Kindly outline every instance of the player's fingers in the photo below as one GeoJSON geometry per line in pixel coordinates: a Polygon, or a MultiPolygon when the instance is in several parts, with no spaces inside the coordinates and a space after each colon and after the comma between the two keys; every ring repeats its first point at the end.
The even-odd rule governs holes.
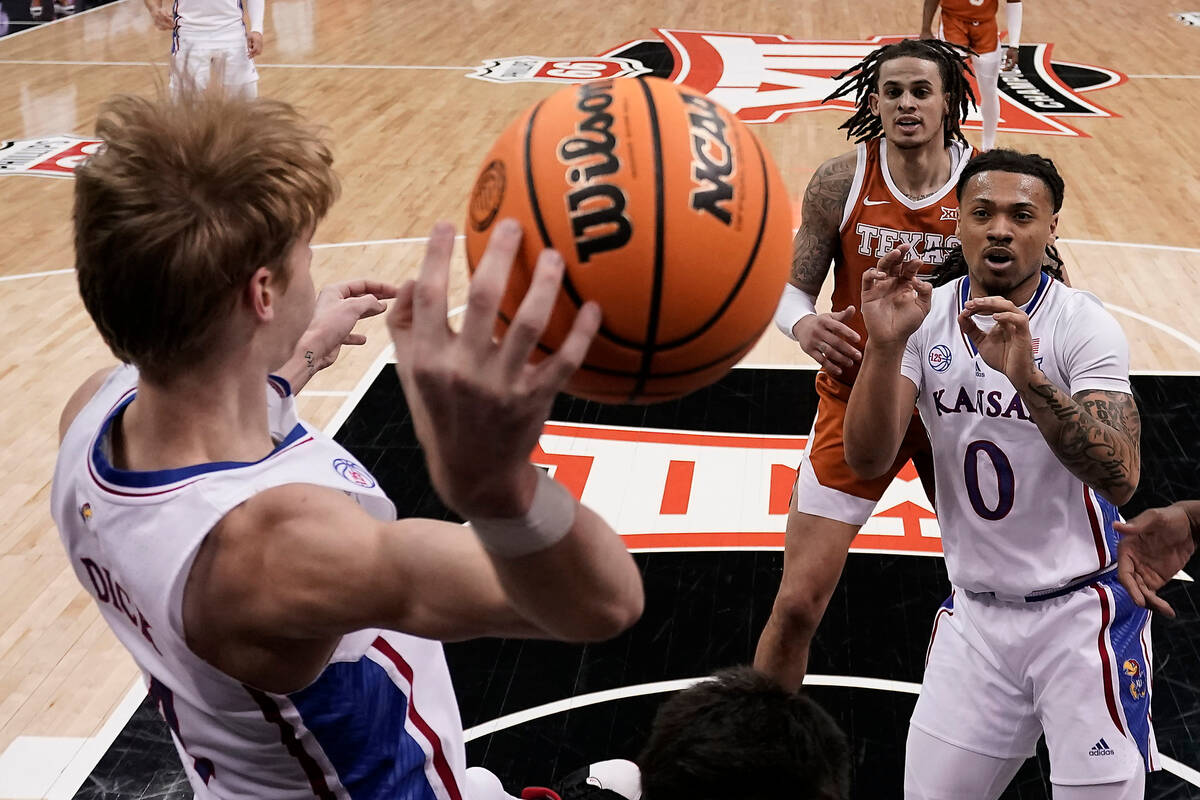
{"type": "Polygon", "coordinates": [[[957,320],[960,330],[973,342],[977,345],[984,340],[985,335],[972,320],[973,313],[968,307],[958,314],[957,320]]]}
{"type": "Polygon", "coordinates": [[[367,337],[362,334],[352,332],[347,335],[341,344],[350,345],[362,345],[366,343],[367,337]]]}
{"type": "Polygon", "coordinates": [[[927,301],[931,296],[933,289],[932,285],[927,281],[917,278],[912,279],[912,287],[922,301],[927,301]]]}
{"type": "Polygon", "coordinates": [[[491,345],[497,314],[520,243],[522,235],[521,227],[514,219],[508,218],[498,223],[491,234],[485,252],[475,270],[468,288],[468,294],[461,332],[462,339],[473,349],[479,351],[491,345]]]}
{"type": "Polygon", "coordinates": [[[387,306],[372,294],[366,294],[361,296],[348,299],[346,303],[354,310],[357,315],[358,319],[362,319],[375,316],[386,311],[387,306]]]}
{"type": "Polygon", "coordinates": [[[1176,618],[1176,613],[1173,608],[1169,603],[1158,596],[1156,592],[1147,589],[1145,594],[1147,602],[1145,606],[1155,612],[1160,613],[1169,618],[1176,618]]]}
{"type": "Polygon", "coordinates": [[[410,361],[411,341],[411,336],[413,321],[413,297],[415,282],[411,279],[406,281],[398,288],[397,295],[385,320],[388,330],[393,342],[398,370],[402,364],[406,364],[410,361]]]}
{"type": "Polygon", "coordinates": [[[543,333],[552,313],[559,294],[564,268],[562,257],[555,250],[545,250],[539,255],[530,286],[501,342],[501,357],[503,366],[513,374],[527,363],[534,348],[543,333]]]}
{"type": "Polygon", "coordinates": [[[561,389],[569,377],[575,373],[583,362],[600,326],[602,319],[602,312],[599,304],[589,300],[577,313],[571,329],[558,351],[541,362],[538,367],[538,375],[545,388],[555,392],[561,389]]]}
{"type": "Polygon", "coordinates": [[[391,284],[380,281],[369,279],[358,278],[341,282],[333,285],[341,298],[350,298],[370,294],[379,299],[389,299],[396,296],[397,287],[391,284]]]}
{"type": "Polygon", "coordinates": [[[861,352],[847,341],[836,336],[826,337],[822,343],[826,348],[826,354],[837,363],[848,368],[861,359],[861,352]]]}
{"type": "Polygon", "coordinates": [[[1119,548],[1118,561],[1118,577],[1119,581],[1129,594],[1131,599],[1140,607],[1146,607],[1146,601],[1138,581],[1136,579],[1133,561],[1129,554],[1119,548]]]}
{"type": "Polygon", "coordinates": [[[998,312],[1013,311],[1017,311],[1018,307],[1007,298],[995,296],[986,296],[988,297],[975,298],[969,299],[965,304],[965,308],[971,310],[973,314],[994,314],[998,312]]]}
{"type": "Polygon", "coordinates": [[[923,272],[927,269],[927,266],[919,256],[909,249],[910,257],[903,262],[901,276],[906,279],[910,279],[923,272]]]}
{"type": "Polygon", "coordinates": [[[858,343],[861,339],[860,335],[851,328],[840,321],[831,319],[827,321],[826,330],[835,337],[853,344],[858,343]]]}
{"type": "Polygon", "coordinates": [[[447,322],[447,299],[449,266],[454,240],[454,228],[450,223],[438,222],[432,230],[413,290],[412,311],[412,327],[415,340],[437,347],[449,337],[449,329],[447,322]]]}
{"type": "Polygon", "coordinates": [[[900,270],[906,251],[901,246],[893,249],[887,253],[877,262],[876,269],[882,272],[886,275],[894,275],[900,270]]]}

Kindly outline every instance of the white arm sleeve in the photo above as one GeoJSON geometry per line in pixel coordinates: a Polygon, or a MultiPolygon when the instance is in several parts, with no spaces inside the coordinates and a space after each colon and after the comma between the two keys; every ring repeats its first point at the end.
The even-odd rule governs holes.
{"type": "Polygon", "coordinates": [[[1061,360],[1067,378],[1069,393],[1073,396],[1082,390],[1098,390],[1131,393],[1129,377],[1129,346],[1122,329],[1096,296],[1080,290],[1071,300],[1071,307],[1066,315],[1056,336],[1062,347],[1061,360]]]}
{"type": "Polygon", "coordinates": [[[265,8],[265,0],[246,0],[246,6],[250,22],[250,31],[255,32],[262,33],[263,29],[265,8]]]}
{"type": "Polygon", "coordinates": [[[816,314],[815,302],[817,297],[796,287],[789,282],[785,286],[774,317],[775,325],[789,338],[795,340],[793,329],[795,324],[806,316],[816,314]]]}
{"type": "Polygon", "coordinates": [[[1008,47],[1018,47],[1020,41],[1022,21],[1022,8],[1023,4],[1020,2],[1010,2],[1006,4],[1006,10],[1008,47]]]}

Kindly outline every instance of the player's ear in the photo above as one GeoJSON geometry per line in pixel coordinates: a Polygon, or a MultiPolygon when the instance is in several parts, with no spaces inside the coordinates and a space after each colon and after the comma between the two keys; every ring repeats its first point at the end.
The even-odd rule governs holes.
{"type": "Polygon", "coordinates": [[[879,100],[879,96],[878,92],[871,92],[868,96],[868,107],[871,114],[875,116],[879,116],[878,106],[879,100]]]}
{"type": "Polygon", "coordinates": [[[274,307],[277,297],[277,286],[272,271],[265,267],[260,267],[253,274],[247,283],[245,291],[248,303],[259,321],[268,322],[274,318],[274,307]]]}
{"type": "Polygon", "coordinates": [[[1057,239],[1056,231],[1059,218],[1059,214],[1055,213],[1051,218],[1047,242],[1047,246],[1053,246],[1057,239]]]}

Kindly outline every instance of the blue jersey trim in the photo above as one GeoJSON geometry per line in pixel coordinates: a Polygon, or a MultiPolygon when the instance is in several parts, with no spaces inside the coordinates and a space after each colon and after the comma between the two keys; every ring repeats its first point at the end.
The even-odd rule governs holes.
{"type": "Polygon", "coordinates": [[[105,420],[92,448],[91,459],[97,475],[108,483],[129,488],[154,488],[179,482],[186,479],[218,471],[241,468],[260,464],[306,436],[309,432],[298,422],[283,440],[278,443],[269,454],[255,462],[239,462],[233,461],[211,462],[174,469],[143,471],[118,469],[110,464],[101,447],[101,443],[116,419],[136,397],[136,392],[131,394],[113,409],[105,420]]]}
{"type": "Polygon", "coordinates": [[[312,734],[352,798],[403,798],[407,800],[438,800],[425,771],[426,753],[405,727],[409,699],[381,665],[364,656],[357,661],[331,663],[313,684],[289,696],[308,731],[312,734]]]}

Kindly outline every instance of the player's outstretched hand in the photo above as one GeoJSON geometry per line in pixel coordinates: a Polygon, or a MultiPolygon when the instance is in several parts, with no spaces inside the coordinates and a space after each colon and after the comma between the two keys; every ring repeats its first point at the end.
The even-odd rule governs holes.
{"type": "Polygon", "coordinates": [[[394,286],[382,282],[363,279],[356,279],[328,285],[321,290],[317,297],[312,320],[299,341],[297,352],[304,360],[309,376],[335,363],[343,345],[363,345],[366,341],[366,336],[352,332],[358,321],[384,312],[386,307],[382,300],[395,297],[397,291],[394,286]]]}
{"type": "Polygon", "coordinates": [[[905,342],[911,334],[917,330],[929,312],[932,288],[927,282],[917,277],[926,265],[918,256],[909,257],[910,249],[908,245],[902,245],[886,254],[875,267],[864,271],[862,278],[862,302],[864,319],[869,337],[881,343],[905,342]]]}
{"type": "Polygon", "coordinates": [[[247,53],[249,58],[254,59],[263,52],[263,34],[260,32],[251,32],[247,34],[247,53]]]}
{"type": "Polygon", "coordinates": [[[1114,527],[1121,535],[1118,545],[1118,576],[1123,586],[1138,605],[1174,618],[1176,614],[1170,605],[1156,593],[1183,568],[1195,551],[1190,519],[1182,506],[1177,504],[1165,507],[1150,509],[1126,522],[1115,522],[1114,527]]]}
{"type": "Polygon", "coordinates": [[[1029,319],[1026,313],[1006,298],[995,296],[969,299],[957,318],[960,329],[974,344],[980,355],[989,366],[1004,373],[1016,387],[1023,385],[1036,368],[1033,358],[1032,340],[1029,328],[1029,319]],[[996,323],[986,333],[980,329],[972,318],[976,315],[990,315],[996,323]]]}
{"type": "Polygon", "coordinates": [[[446,222],[435,225],[417,279],[403,285],[387,321],[396,349],[396,366],[436,490],[449,507],[465,518],[519,516],[527,505],[537,477],[528,460],[540,434],[554,398],[582,362],[602,321],[600,307],[591,301],[580,309],[560,349],[534,365],[529,360],[548,322],[565,272],[561,256],[547,249],[540,254],[529,289],[503,338],[497,341],[493,334],[500,304],[522,236],[520,226],[511,218],[496,225],[470,284],[461,333],[454,333],[447,323],[448,274],[455,229],[446,222]]]}

